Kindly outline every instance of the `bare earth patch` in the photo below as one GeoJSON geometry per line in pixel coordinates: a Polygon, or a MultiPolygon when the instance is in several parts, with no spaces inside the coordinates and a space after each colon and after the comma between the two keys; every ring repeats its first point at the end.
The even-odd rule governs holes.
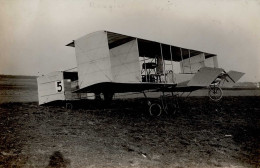
{"type": "Polygon", "coordinates": [[[0,105],[0,167],[123,167],[174,167],[178,168],[185,167],[258,167],[260,153],[259,142],[260,124],[259,120],[260,110],[259,97],[226,97],[221,101],[216,103],[208,100],[208,98],[181,98],[179,112],[173,116],[162,115],[158,118],[152,118],[147,113],[144,99],[116,100],[110,105],[105,105],[100,102],[85,102],[85,108],[70,110],[57,106],[39,106],[35,103],[6,103],[0,105]]]}

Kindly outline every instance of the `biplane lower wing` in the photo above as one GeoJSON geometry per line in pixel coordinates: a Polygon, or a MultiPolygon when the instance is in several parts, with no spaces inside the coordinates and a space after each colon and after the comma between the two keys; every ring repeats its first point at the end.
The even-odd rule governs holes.
{"type": "Polygon", "coordinates": [[[184,86],[178,87],[178,86],[172,89],[170,89],[166,88],[161,91],[168,92],[192,92],[203,88],[205,87],[197,86],[184,86]]]}
{"type": "Polygon", "coordinates": [[[116,93],[135,92],[141,92],[146,90],[158,92],[162,91],[165,92],[191,92],[202,88],[204,87],[198,86],[185,86],[177,87],[177,84],[172,84],[152,83],[122,83],[106,82],[102,82],[104,83],[100,83],[92,85],[88,87],[83,88],[75,91],[73,92],[80,93],[98,93],[109,92],[116,93]]]}
{"type": "MultiPolygon", "coordinates": [[[[211,83],[216,80],[217,77],[225,71],[221,68],[217,68],[203,67],[194,75],[190,81],[187,81],[179,84],[161,83],[125,83],[109,82],[105,82],[97,83],[75,91],[73,92],[80,93],[102,93],[106,92],[115,93],[136,92],[141,92],[146,90],[151,91],[155,91],[160,92],[158,91],[169,92],[190,92],[210,86],[211,83]]],[[[243,77],[243,73],[232,71],[231,71],[227,74],[236,82],[242,75],[243,77]]]]}
{"type": "Polygon", "coordinates": [[[177,84],[171,84],[153,83],[125,83],[107,82],[101,82],[103,83],[99,83],[80,89],[73,92],[80,93],[97,93],[110,92],[115,93],[134,92],[141,92],[145,90],[158,90],[169,89],[174,90],[172,89],[176,88],[177,84]]]}

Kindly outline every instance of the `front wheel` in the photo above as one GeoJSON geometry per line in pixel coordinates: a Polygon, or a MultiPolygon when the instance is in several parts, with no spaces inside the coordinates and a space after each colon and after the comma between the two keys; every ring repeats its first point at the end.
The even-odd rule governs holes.
{"type": "Polygon", "coordinates": [[[208,94],[211,100],[216,101],[220,100],[222,98],[223,94],[223,93],[222,89],[218,86],[210,86],[209,89],[208,94]]]}
{"type": "Polygon", "coordinates": [[[161,115],[162,109],[160,105],[156,103],[152,104],[151,104],[149,108],[149,112],[151,116],[157,116],[157,117],[161,115]]]}

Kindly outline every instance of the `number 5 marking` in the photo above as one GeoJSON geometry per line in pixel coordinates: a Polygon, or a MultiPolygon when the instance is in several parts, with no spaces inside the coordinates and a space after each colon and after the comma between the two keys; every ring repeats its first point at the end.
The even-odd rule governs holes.
{"type": "Polygon", "coordinates": [[[62,92],[63,88],[62,83],[61,81],[57,81],[56,84],[56,91],[58,92],[62,92]]]}

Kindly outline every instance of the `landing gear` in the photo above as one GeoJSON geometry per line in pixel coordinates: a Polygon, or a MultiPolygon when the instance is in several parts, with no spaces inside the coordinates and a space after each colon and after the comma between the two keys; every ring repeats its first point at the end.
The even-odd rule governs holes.
{"type": "Polygon", "coordinates": [[[222,97],[223,96],[223,92],[221,88],[220,87],[221,82],[222,84],[223,85],[225,81],[230,82],[227,79],[228,76],[235,84],[235,82],[224,70],[209,86],[208,96],[209,96],[211,100],[215,101],[219,101],[222,97]],[[223,84],[222,82],[223,80],[223,84]]]}
{"type": "Polygon", "coordinates": [[[163,106],[164,112],[168,115],[173,115],[178,111],[179,107],[178,94],[174,95],[172,92],[171,95],[165,95],[163,91],[163,95],[160,97],[162,106],[163,106]]]}
{"type": "Polygon", "coordinates": [[[222,97],[223,96],[223,92],[221,88],[220,87],[216,85],[213,85],[209,87],[208,96],[209,96],[211,100],[215,101],[219,101],[222,97]]]}
{"type": "Polygon", "coordinates": [[[157,116],[157,117],[161,115],[162,109],[160,105],[156,103],[152,104],[149,106],[149,112],[151,116],[157,116]]]}
{"type": "MultiPolygon", "coordinates": [[[[159,116],[164,112],[168,115],[174,115],[178,109],[179,105],[178,104],[178,95],[174,95],[172,92],[172,95],[165,95],[163,91],[163,95],[161,97],[160,95],[160,100],[156,102],[151,103],[151,101],[147,100],[148,104],[149,114],[152,116],[158,117],[159,116]]],[[[143,93],[146,99],[148,99],[145,93],[143,93]]]]}

